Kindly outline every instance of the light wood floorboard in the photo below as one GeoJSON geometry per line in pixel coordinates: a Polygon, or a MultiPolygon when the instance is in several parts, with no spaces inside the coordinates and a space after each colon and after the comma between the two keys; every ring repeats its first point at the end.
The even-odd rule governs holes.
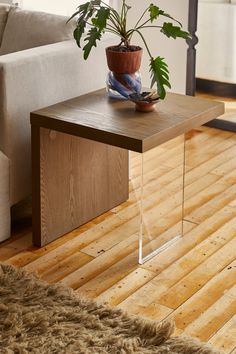
{"type": "MultiPolygon", "coordinates": [[[[138,265],[138,236],[139,206],[137,202],[140,195],[140,157],[136,154],[130,153],[131,169],[130,198],[123,204],[44,247],[40,249],[32,245],[31,227],[24,227],[14,232],[12,238],[0,245],[0,261],[20,267],[37,274],[49,283],[59,282],[64,285],[74,288],[78,294],[121,308],[131,314],[138,314],[151,319],[160,320],[167,318],[174,319],[176,323],[176,334],[186,334],[207,341],[226,354],[236,354],[236,156],[236,134],[205,127],[201,127],[188,133],[186,137],[186,159],[184,236],[167,249],[143,265],[138,265]]],[[[148,251],[163,244],[180,231],[182,186],[183,139],[180,137],[161,146],[158,151],[158,159],[152,150],[145,161],[144,184],[145,210],[146,219],[152,223],[152,227],[145,226],[144,249],[148,251]],[[150,240],[150,232],[158,234],[157,239],[150,240]]]]}

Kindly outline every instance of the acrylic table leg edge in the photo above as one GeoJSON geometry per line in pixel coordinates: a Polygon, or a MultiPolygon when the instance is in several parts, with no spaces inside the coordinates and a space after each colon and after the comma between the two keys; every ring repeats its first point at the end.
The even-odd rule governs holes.
{"type": "Polygon", "coordinates": [[[184,198],[185,184],[185,179],[186,151],[186,136],[184,133],[183,138],[184,136],[183,149],[183,170],[182,174],[183,178],[182,197],[182,209],[181,232],[161,246],[151,252],[145,256],[143,256],[143,182],[144,184],[143,179],[144,170],[143,172],[144,160],[144,154],[142,154],[141,171],[141,187],[140,208],[140,220],[139,241],[139,245],[138,262],[141,266],[142,265],[154,257],[168,248],[176,242],[183,237],[184,214],[184,204],[185,196],[184,198]]]}

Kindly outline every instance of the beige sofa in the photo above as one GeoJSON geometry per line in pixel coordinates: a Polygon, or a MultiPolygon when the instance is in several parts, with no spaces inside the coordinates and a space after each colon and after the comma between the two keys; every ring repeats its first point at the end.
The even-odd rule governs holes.
{"type": "Polygon", "coordinates": [[[105,86],[106,66],[104,51],[106,46],[111,45],[113,39],[108,37],[101,43],[87,62],[83,61],[81,50],[76,45],[72,37],[73,23],[66,24],[66,17],[37,12],[26,11],[0,3],[0,149],[10,161],[10,206],[28,197],[31,193],[31,168],[30,123],[29,118],[30,112],[38,109],[105,86]]]}

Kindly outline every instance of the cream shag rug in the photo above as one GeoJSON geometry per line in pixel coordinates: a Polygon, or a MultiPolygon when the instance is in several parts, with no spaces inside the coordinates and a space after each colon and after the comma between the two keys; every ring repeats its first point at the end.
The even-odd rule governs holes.
{"type": "Polygon", "coordinates": [[[55,285],[49,285],[22,270],[16,269],[7,265],[0,265],[0,353],[17,353],[21,354],[30,353],[64,353],[103,354],[107,353],[116,354],[149,354],[154,353],[165,354],[170,353],[175,354],[179,353],[188,354],[211,354],[215,352],[202,344],[191,339],[184,339],[180,337],[171,337],[174,325],[168,322],[158,323],[128,316],[119,310],[109,308],[100,304],[80,298],[71,290],[55,285]]]}

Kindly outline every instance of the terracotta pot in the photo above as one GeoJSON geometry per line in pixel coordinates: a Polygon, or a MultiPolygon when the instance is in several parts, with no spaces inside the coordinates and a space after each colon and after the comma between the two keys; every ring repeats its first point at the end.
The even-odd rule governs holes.
{"type": "Polygon", "coordinates": [[[111,48],[113,47],[107,47],[106,50],[107,61],[108,67],[111,71],[117,74],[133,74],[139,70],[141,65],[142,54],[143,50],[141,49],[136,51],[130,52],[122,52],[112,51],[111,48]]]}

